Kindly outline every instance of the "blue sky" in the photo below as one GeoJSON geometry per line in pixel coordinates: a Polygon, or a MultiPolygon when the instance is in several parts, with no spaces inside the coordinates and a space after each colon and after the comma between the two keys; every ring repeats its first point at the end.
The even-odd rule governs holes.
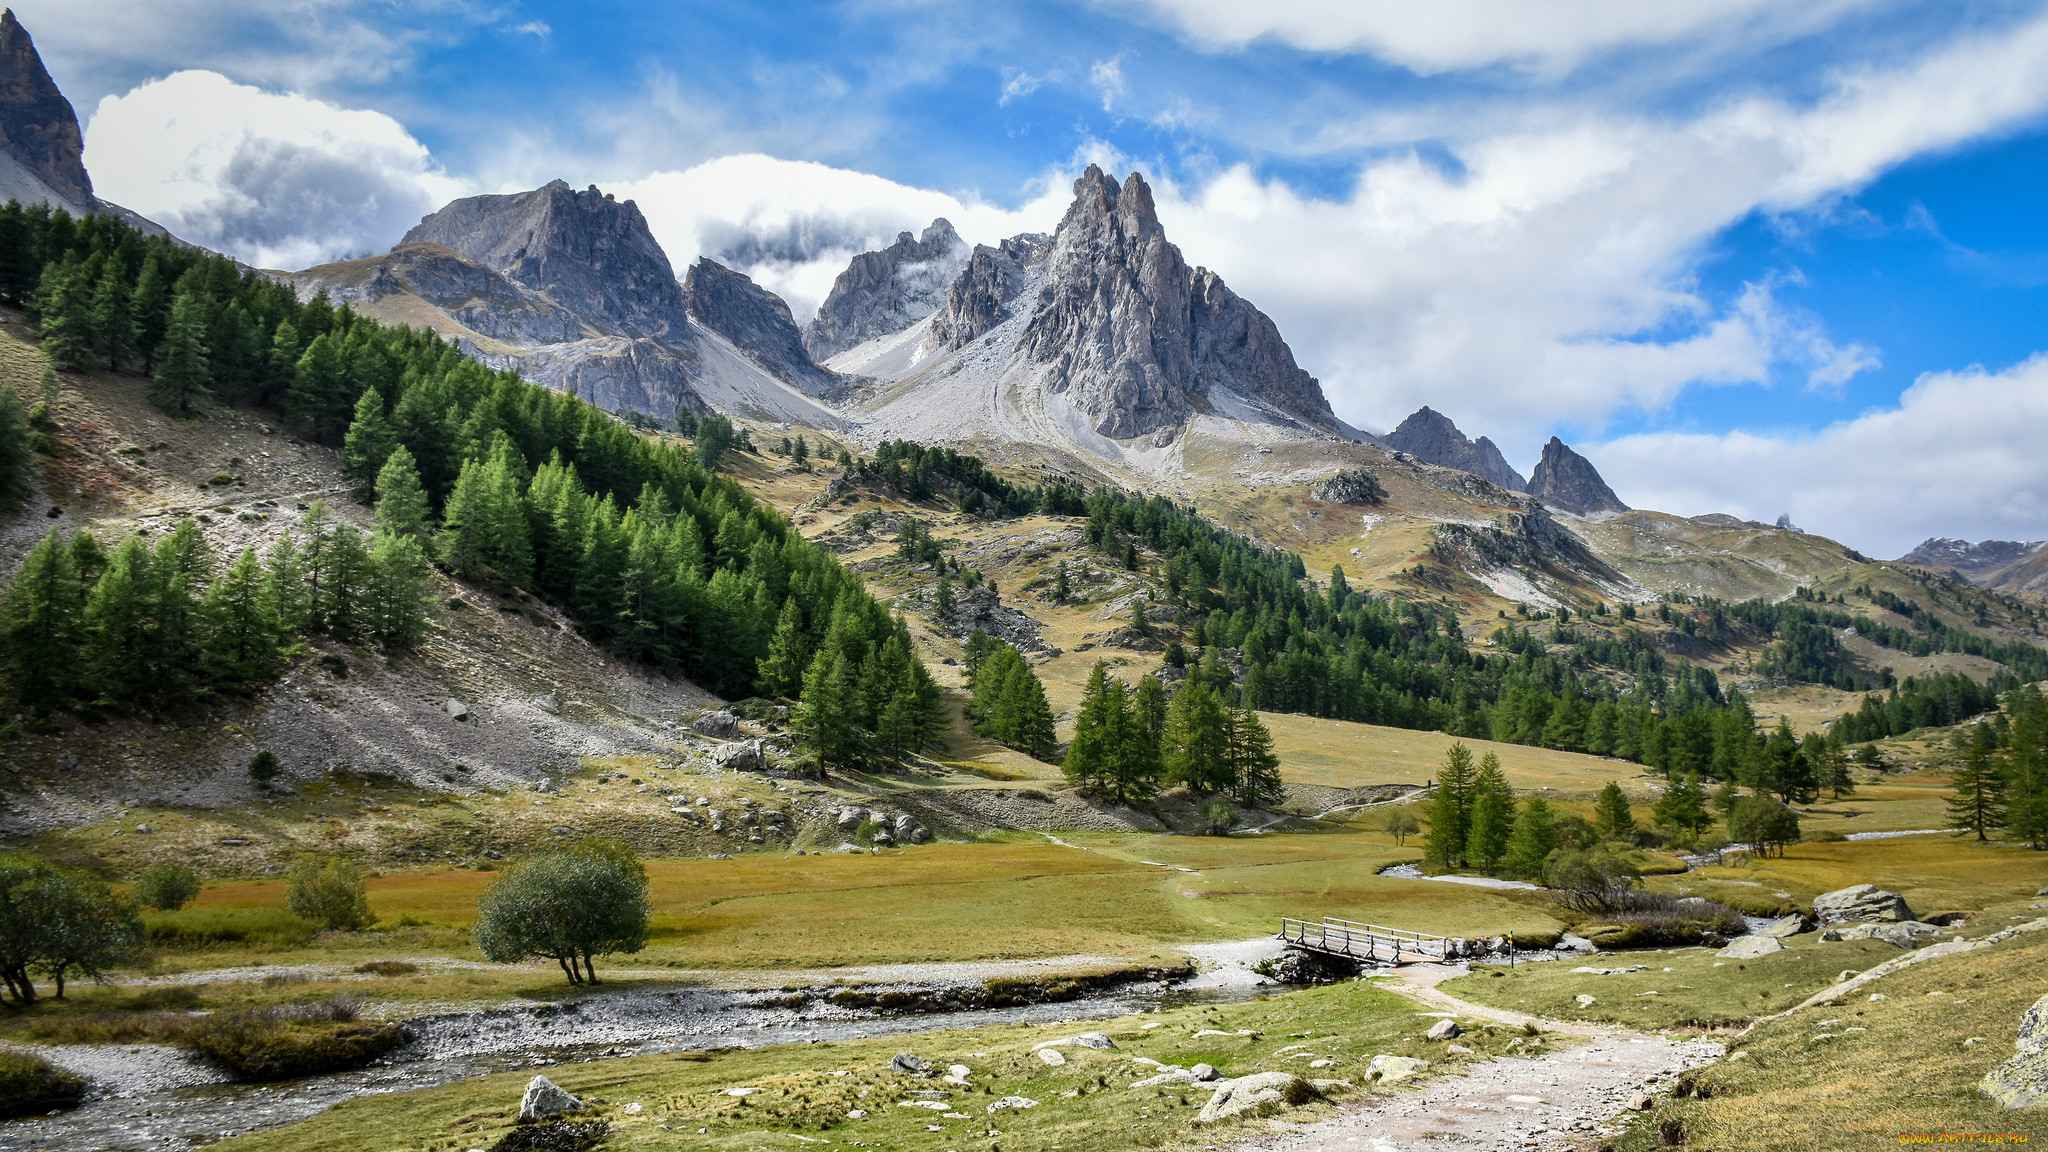
{"type": "Polygon", "coordinates": [[[407,4],[29,0],[15,7],[88,127],[88,163],[102,194],[255,261],[296,266],[380,249],[451,195],[531,187],[557,176],[638,199],[678,268],[700,253],[733,258],[805,314],[850,254],[943,212],[976,242],[1056,224],[1068,181],[1090,160],[1147,173],[1172,238],[1272,315],[1343,417],[1382,430],[1425,401],[1496,442],[1525,471],[1553,431],[1583,447],[1630,502],[1686,514],[1715,510],[1793,519],[1875,553],[1895,554],[1927,534],[2048,538],[2043,426],[2042,299],[2048,279],[2048,3],[1819,0],[1793,7],[1756,0],[1446,0],[1432,5],[1346,0],[1248,6],[1236,0],[1107,0],[1101,3],[407,4]]]}

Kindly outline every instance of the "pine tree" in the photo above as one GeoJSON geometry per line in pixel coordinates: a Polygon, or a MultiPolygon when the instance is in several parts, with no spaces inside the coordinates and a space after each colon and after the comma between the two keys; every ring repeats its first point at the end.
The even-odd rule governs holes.
{"type": "Polygon", "coordinates": [[[1664,794],[1653,808],[1653,818],[1659,825],[1670,829],[1674,838],[1688,843],[1711,823],[1706,804],[1706,793],[1696,773],[1673,775],[1664,794]]]}
{"type": "Polygon", "coordinates": [[[1226,729],[1232,775],[1232,796],[1242,806],[1263,806],[1278,802],[1284,793],[1279,771],[1279,760],[1273,749],[1271,735],[1252,709],[1228,710],[1226,729]]]}
{"type": "Polygon", "coordinates": [[[90,326],[98,341],[98,357],[109,369],[118,372],[135,356],[138,336],[131,309],[131,290],[126,281],[125,269],[118,253],[109,254],[93,293],[90,306],[90,326]]]}
{"type": "Polygon", "coordinates": [[[1157,795],[1162,769],[1160,741],[1164,728],[1165,700],[1155,677],[1142,677],[1138,689],[1122,691],[1116,710],[1115,735],[1109,767],[1111,796],[1119,803],[1145,803],[1157,795]]]}
{"type": "Polygon", "coordinates": [[[71,553],[54,527],[28,554],[0,606],[0,623],[7,641],[0,655],[16,699],[30,710],[45,711],[62,706],[71,697],[77,682],[77,649],[82,640],[82,608],[79,575],[71,553]]]}
{"type": "Polygon", "coordinates": [[[169,317],[169,291],[156,255],[152,253],[145,258],[130,298],[128,311],[134,325],[137,347],[142,359],[142,372],[147,375],[154,375],[157,350],[164,337],[169,317]]]}
{"type": "Polygon", "coordinates": [[[31,492],[29,476],[34,454],[34,442],[31,434],[29,414],[25,411],[18,396],[11,387],[0,387],[0,510],[17,508],[31,492]]]}
{"type": "Polygon", "coordinates": [[[522,588],[532,580],[532,559],[529,524],[514,474],[501,456],[486,462],[466,461],[445,507],[439,543],[443,559],[457,575],[522,588]]]}
{"type": "Polygon", "coordinates": [[[1075,719],[1074,735],[1062,765],[1064,776],[1073,787],[1102,791],[1110,776],[1110,765],[1117,750],[1112,745],[1116,724],[1115,712],[1117,701],[1112,700],[1105,662],[1098,660],[1091,669],[1075,719]]]}
{"type": "Polygon", "coordinates": [[[384,466],[398,445],[396,433],[386,416],[384,399],[377,389],[369,388],[362,393],[356,402],[353,419],[341,449],[342,474],[357,482],[358,494],[367,496],[372,490],[384,466]]]}
{"type": "Polygon", "coordinates": [[[1152,743],[1156,761],[1158,742],[1163,736],[1167,711],[1167,703],[1162,683],[1157,676],[1147,675],[1140,678],[1133,698],[1133,712],[1145,735],[1152,743]]]}
{"type": "Polygon", "coordinates": [[[802,679],[810,657],[807,640],[802,629],[802,607],[793,593],[785,599],[767,653],[757,669],[757,690],[763,697],[776,698],[789,697],[801,691],[802,679]]]}
{"type": "Polygon", "coordinates": [[[2011,835],[2038,850],[2048,846],[2048,701],[2034,685],[2026,685],[2009,692],[2004,707],[2011,720],[2005,743],[2007,776],[2007,828],[2011,835]]]}
{"type": "Polygon", "coordinates": [[[1053,594],[1055,602],[1064,604],[1071,598],[1072,592],[1066,560],[1061,560],[1056,567],[1053,594]]]}
{"type": "Polygon", "coordinates": [[[271,600],[276,610],[281,627],[288,635],[308,630],[311,618],[311,595],[308,586],[303,554],[292,534],[288,532],[275,543],[266,558],[266,572],[271,600]]]}
{"type": "Polygon", "coordinates": [[[431,566],[420,538],[384,530],[377,533],[370,548],[362,620],[364,632],[388,650],[409,649],[418,643],[428,628],[428,603],[431,591],[431,566]]]}
{"type": "Polygon", "coordinates": [[[1163,776],[1170,783],[1183,783],[1201,792],[1228,792],[1237,784],[1231,763],[1226,705],[1206,684],[1190,683],[1175,694],[1169,706],[1161,748],[1163,776]]]}
{"type": "Polygon", "coordinates": [[[1507,849],[1506,866],[1509,871],[1523,877],[1541,877],[1545,862],[1558,845],[1555,816],[1547,802],[1541,796],[1529,799],[1517,818],[1507,849]]]}
{"type": "Polygon", "coordinates": [[[1482,757],[1471,786],[1470,819],[1464,851],[1465,859],[1475,867],[1487,870],[1497,867],[1505,855],[1513,827],[1514,801],[1497,756],[1490,751],[1482,757]]]}
{"type": "Polygon", "coordinates": [[[1021,660],[1006,680],[1003,700],[999,707],[1007,733],[1004,742],[1037,759],[1048,762],[1054,751],[1055,733],[1054,721],[1039,678],[1021,660]]]}
{"type": "Polygon", "coordinates": [[[157,350],[154,385],[150,392],[151,401],[167,412],[179,415],[191,415],[195,401],[208,395],[211,376],[207,340],[208,303],[201,294],[182,291],[173,301],[164,337],[157,350]]]}
{"type": "Polygon", "coordinates": [[[402,444],[392,449],[377,476],[375,488],[377,498],[375,521],[378,531],[424,539],[427,533],[430,504],[412,455],[402,444]]]}
{"type": "Polygon", "coordinates": [[[1447,751],[1438,772],[1425,844],[1425,859],[1436,868],[1453,868],[1463,864],[1472,800],[1473,757],[1468,747],[1461,742],[1454,742],[1447,751]]]}
{"type": "Polygon", "coordinates": [[[75,252],[67,254],[63,262],[51,262],[44,267],[35,297],[35,311],[42,340],[41,349],[53,364],[68,371],[89,368],[96,358],[97,342],[91,326],[92,283],[87,281],[88,267],[78,260],[75,252]]]}
{"type": "Polygon", "coordinates": [[[282,664],[280,643],[283,630],[276,611],[273,592],[252,548],[244,551],[226,573],[208,589],[203,605],[206,667],[210,679],[232,689],[245,689],[268,680],[282,664]]]}
{"type": "Polygon", "coordinates": [[[805,674],[801,700],[792,719],[792,727],[810,746],[822,764],[829,767],[848,767],[858,762],[860,748],[858,731],[852,715],[854,688],[851,682],[851,672],[845,656],[827,648],[821,648],[805,674]]]}
{"type": "Polygon", "coordinates": [[[1603,839],[1630,840],[1636,831],[1636,824],[1627,797],[1616,782],[1611,781],[1603,787],[1596,800],[1594,824],[1595,829],[1603,839]]]}
{"type": "Polygon", "coordinates": [[[955,603],[952,583],[950,577],[942,577],[938,582],[933,600],[932,617],[935,621],[943,622],[954,611],[955,603]]]}
{"type": "Polygon", "coordinates": [[[153,557],[139,537],[130,536],[113,552],[106,569],[93,586],[84,611],[85,646],[83,660],[88,688],[110,706],[151,696],[155,639],[151,627],[157,588],[153,557]]]}
{"type": "Polygon", "coordinates": [[[1133,599],[1132,606],[1132,630],[1141,636],[1150,637],[1152,630],[1146,607],[1146,600],[1142,597],[1133,599]]]}
{"type": "Polygon", "coordinates": [[[1952,795],[1947,803],[1948,827],[1973,833],[1978,841],[1987,841],[1989,832],[2004,827],[2007,817],[2005,791],[2004,763],[1998,753],[1997,737],[1988,724],[1981,723],[1974,726],[1963,742],[1962,763],[1952,776],[1952,795]]]}

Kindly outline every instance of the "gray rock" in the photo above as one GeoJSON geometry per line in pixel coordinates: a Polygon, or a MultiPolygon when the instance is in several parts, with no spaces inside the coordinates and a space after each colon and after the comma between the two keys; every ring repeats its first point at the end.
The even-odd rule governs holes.
{"type": "Polygon", "coordinates": [[[737,739],[741,733],[737,718],[730,712],[722,709],[707,712],[695,720],[692,725],[692,730],[702,735],[720,739],[737,739]]]}
{"type": "Polygon", "coordinates": [[[0,148],[32,178],[66,202],[51,204],[78,213],[99,207],[82,158],[82,135],[73,108],[46,69],[28,32],[10,13],[0,16],[0,148]]]}
{"type": "Polygon", "coordinates": [[[893,824],[892,833],[897,842],[922,843],[929,838],[929,832],[914,818],[906,814],[897,816],[893,824]]]}
{"type": "Polygon", "coordinates": [[[766,771],[767,763],[761,739],[752,739],[727,744],[713,751],[712,759],[719,768],[732,771],[766,771]]]}
{"type": "Polygon", "coordinates": [[[913,1054],[907,1053],[899,1053],[892,1058],[891,1066],[895,1071],[910,1073],[919,1073],[924,1071],[926,1067],[925,1061],[913,1054]]]}
{"type": "Polygon", "coordinates": [[[836,816],[836,826],[843,832],[850,833],[856,830],[866,817],[865,810],[854,806],[845,806],[838,809],[836,816]]]}
{"type": "Polygon", "coordinates": [[[1429,1040],[1447,1040],[1456,1038],[1461,1035],[1461,1028],[1455,1020],[1449,1019],[1441,1019],[1429,1028],[1426,1035],[1429,1040]]]}
{"type": "Polygon", "coordinates": [[[1781,939],[1791,937],[1808,931],[1810,928],[1805,917],[1795,913],[1771,922],[1760,930],[1762,935],[1781,939]]]}
{"type": "Polygon", "coordinates": [[[1550,506],[1579,515],[1625,512],[1629,510],[1600,476],[1593,464],[1572,450],[1554,435],[1545,446],[1540,461],[1532,472],[1527,488],[1528,493],[1550,506]]]}
{"type": "Polygon", "coordinates": [[[1429,1061],[1417,1058],[1388,1055],[1380,1055],[1374,1057],[1367,1067],[1365,1079],[1382,1084],[1390,1084],[1409,1078],[1431,1066],[1429,1061]]]}
{"type": "Polygon", "coordinates": [[[451,718],[457,721],[462,721],[468,719],[471,713],[469,707],[459,699],[449,698],[444,702],[444,709],[451,718]]]}
{"type": "Polygon", "coordinates": [[[135,833],[146,835],[152,834],[156,831],[150,823],[140,823],[135,828],[135,833]]]}
{"type": "Polygon", "coordinates": [[[1221,1081],[1197,1115],[1196,1124],[1210,1124],[1248,1113],[1267,1114],[1285,1106],[1290,1087],[1298,1083],[1299,1087],[1293,1089],[1299,1098],[1313,1093],[1313,1087],[1292,1073],[1284,1072],[1267,1072],[1221,1081]]]}
{"type": "Polygon", "coordinates": [[[1528,483],[1506,461],[1496,446],[1484,435],[1475,442],[1467,438],[1449,418],[1425,406],[1409,416],[1392,432],[1381,439],[1388,447],[1407,452],[1428,463],[1468,472],[1515,492],[1528,491],[1528,483]]]}
{"type": "Polygon", "coordinates": [[[689,317],[730,342],[764,371],[812,396],[831,397],[844,393],[850,382],[813,362],[788,306],[780,297],[757,286],[750,278],[707,257],[700,257],[687,273],[683,291],[689,317]]]}
{"type": "Polygon", "coordinates": [[[1716,953],[1718,957],[1729,959],[1754,959],[1786,950],[1786,945],[1777,937],[1766,935],[1753,935],[1738,938],[1716,953]]]}
{"type": "Polygon", "coordinates": [[[519,1119],[524,1122],[530,1122],[584,1109],[583,1103],[570,1093],[556,1085],[544,1076],[536,1075],[529,1081],[522,1098],[519,1119]]]}
{"type": "Polygon", "coordinates": [[[1915,916],[1902,897],[1869,884],[1859,884],[1817,896],[1813,903],[1814,913],[1824,927],[1847,923],[1870,922],[1893,922],[1913,920],[1915,916]]]}
{"type": "Polygon", "coordinates": [[[561,707],[559,697],[553,693],[547,693],[536,698],[533,704],[536,708],[551,715],[558,715],[561,707]]]}
{"type": "Polygon", "coordinates": [[[1940,934],[1941,930],[1936,926],[1915,921],[1902,921],[1894,923],[1879,922],[1851,924],[1829,928],[1823,931],[1821,940],[1831,942],[1879,939],[1905,949],[1914,948],[1918,940],[1940,934]]]}
{"type": "Polygon", "coordinates": [[[993,247],[976,245],[965,267],[947,289],[944,303],[932,320],[931,340],[939,349],[958,350],[1011,317],[1013,304],[1028,280],[1027,264],[1043,255],[1050,241],[1043,234],[1022,234],[993,247]]]}
{"type": "Polygon", "coordinates": [[[1351,470],[1340,472],[1311,486],[1309,493],[1312,498],[1322,502],[1347,505],[1377,505],[1384,502],[1386,494],[1375,473],[1365,470],[1351,470]]]}
{"type": "Polygon", "coordinates": [[[2016,1041],[2016,1056],[1992,1069],[1980,1083],[1979,1092],[2007,1108],[2032,1110],[2048,1105],[2048,995],[2035,1002],[2021,1018],[2016,1041]]]}
{"type": "Polygon", "coordinates": [[[919,237],[903,231],[888,248],[857,255],[837,278],[814,318],[803,330],[803,345],[813,359],[821,361],[876,337],[901,331],[937,310],[946,299],[949,286],[968,262],[969,251],[948,220],[935,218],[919,237]]]}
{"type": "Polygon", "coordinates": [[[1076,1036],[1074,1042],[1083,1047],[1098,1050],[1111,1050],[1117,1047],[1113,1040],[1105,1034],[1098,1032],[1089,1032],[1076,1036]]]}

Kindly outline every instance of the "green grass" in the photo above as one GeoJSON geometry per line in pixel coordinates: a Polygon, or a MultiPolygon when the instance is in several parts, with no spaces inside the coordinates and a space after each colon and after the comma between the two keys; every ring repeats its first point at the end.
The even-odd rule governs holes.
{"type": "Polygon", "coordinates": [[[1783,892],[1804,903],[1819,894],[1864,882],[1902,894],[1916,913],[1923,915],[1952,910],[1974,911],[2028,899],[2048,881],[2048,854],[2001,842],[1980,843],[1968,838],[1944,834],[1872,841],[1796,844],[1787,848],[1784,857],[1741,857],[1734,863],[1709,868],[1672,881],[1673,890],[1686,890],[1702,882],[1742,886],[1766,895],[1783,892]]]}
{"type": "Polygon", "coordinates": [[[1658,1131],[1667,1121],[1682,1124],[1687,1147],[1792,1152],[1858,1150],[1899,1143],[1902,1135],[1916,1133],[2020,1133],[2039,1138],[2048,1132],[2039,1113],[2006,1111],[1976,1093],[1977,1082],[1993,1067],[2012,1056],[2019,1018],[2048,988],[2048,934],[2033,933],[1988,949],[1927,962],[1878,981],[1840,1006],[1821,1006],[1764,1024],[1731,1045],[1731,1057],[1698,1075],[1707,1097],[1664,1100],[1615,1143],[1624,1152],[1645,1152],[1658,1146],[1658,1131]],[[1871,1002],[1872,991],[1888,998],[1871,1002]]]}
{"type": "Polygon", "coordinates": [[[1605,954],[1583,959],[1520,964],[1510,970],[1504,965],[1476,965],[1472,975],[1444,982],[1443,991],[1474,1002],[1552,1018],[1611,1023],[1652,1030],[1686,1027],[1723,1027],[1786,1009],[1836,981],[1843,969],[1865,970],[1900,954],[1894,945],[1870,941],[1824,943],[1811,933],[1792,938],[1786,951],[1751,960],[1719,960],[1710,948],[1685,948],[1605,954]],[[1571,971],[1582,966],[1615,968],[1646,964],[1644,971],[1600,976],[1571,971]],[[1595,996],[1593,1004],[1580,1006],[1575,998],[1582,994],[1595,996]]]}
{"type": "MultiPolygon", "coordinates": [[[[1083,1025],[990,1027],[862,1042],[647,1056],[549,1068],[546,1074],[576,1094],[608,1101],[599,1111],[614,1124],[609,1148],[777,1149],[820,1145],[929,1151],[997,1147],[1008,1152],[1089,1152],[1176,1145],[1195,1134],[1189,1122],[1210,1091],[1176,1084],[1132,1091],[1127,1085],[1154,1070],[1131,1059],[1140,1055],[1171,1064],[1211,1063],[1230,1076],[1277,1069],[1328,1079],[1358,1078],[1373,1054],[1419,1055],[1447,1067],[1529,1045],[1518,1029],[1474,1028],[1459,1041],[1479,1054],[1459,1057],[1420,1035],[1434,1019],[1419,1015],[1416,1004],[1360,981],[1227,1007],[1190,1009],[1083,1025]],[[963,1090],[889,1071],[890,1056],[907,1050],[938,1066],[967,1064],[974,1087],[963,1090]],[[1113,1036],[1117,1051],[1063,1048],[1068,1064],[1052,1069],[1033,1056],[1033,1044],[1095,1028],[1113,1036]],[[949,1119],[936,1110],[897,1106],[913,1089],[943,1089],[964,1119],[949,1119]],[[987,1135],[989,1104],[1008,1094],[1039,1101],[1037,1108],[996,1113],[997,1137],[987,1135]],[[1288,1049],[1337,1062],[1315,1070],[1288,1049]],[[739,1098],[725,1093],[734,1087],[757,1090],[739,1098]],[[863,1119],[846,1118],[854,1107],[870,1113],[863,1119]],[[1194,1036],[1200,1030],[1228,1032],[1231,1036],[1194,1036]]],[[[414,1092],[348,1101],[298,1125],[223,1142],[223,1152],[438,1152],[488,1146],[508,1129],[530,1069],[414,1092]]],[[[1292,1114],[1299,1119],[1331,1115],[1330,1105],[1317,1103],[1292,1114]]],[[[1228,1131],[1202,1130],[1196,1143],[1216,1144],[1228,1131]]]]}

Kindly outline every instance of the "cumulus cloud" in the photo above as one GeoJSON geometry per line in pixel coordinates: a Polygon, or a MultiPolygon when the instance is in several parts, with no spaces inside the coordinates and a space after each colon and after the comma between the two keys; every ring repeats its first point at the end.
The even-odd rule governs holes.
{"type": "Polygon", "coordinates": [[[2048,454],[2040,450],[2040,430],[2048,425],[2048,356],[2039,355],[2006,371],[1969,370],[1925,375],[1903,394],[1895,406],[1840,422],[1811,435],[1650,433],[1585,448],[1610,482],[1630,503],[1686,515],[1722,511],[1767,522],[1788,511],[1795,523],[1881,557],[1899,556],[1930,535],[2036,540],[2048,518],[2048,454]]]}
{"type": "Polygon", "coordinates": [[[159,221],[178,235],[261,267],[292,268],[384,250],[418,219],[464,190],[437,168],[427,150],[396,121],[378,112],[346,109],[298,95],[264,92],[206,71],[183,71],[101,101],[85,129],[86,160],[99,195],[159,221]]]}
{"type": "Polygon", "coordinates": [[[869,174],[813,163],[748,154],[722,157],[681,171],[659,172],[637,180],[605,185],[621,199],[635,199],[679,274],[701,254],[737,268],[788,301],[800,322],[810,317],[854,254],[886,246],[901,230],[919,231],[937,217],[947,218],[968,242],[990,242],[1023,231],[1048,228],[1066,205],[1066,184],[1051,179],[1024,205],[1011,210],[973,198],[909,186],[869,174]]]}
{"type": "Polygon", "coordinates": [[[1720,41],[1753,49],[1825,27],[1852,10],[1876,6],[1886,0],[1817,0],[1797,5],[1765,0],[1481,0],[1439,0],[1425,5],[1398,0],[1301,0],[1285,4],[1247,4],[1239,0],[1112,0],[1113,6],[1148,9],[1204,45],[1236,47],[1266,38],[1317,52],[1359,52],[1377,56],[1423,74],[1505,65],[1547,72],[1564,71],[1601,52],[1628,46],[1720,41]]]}

